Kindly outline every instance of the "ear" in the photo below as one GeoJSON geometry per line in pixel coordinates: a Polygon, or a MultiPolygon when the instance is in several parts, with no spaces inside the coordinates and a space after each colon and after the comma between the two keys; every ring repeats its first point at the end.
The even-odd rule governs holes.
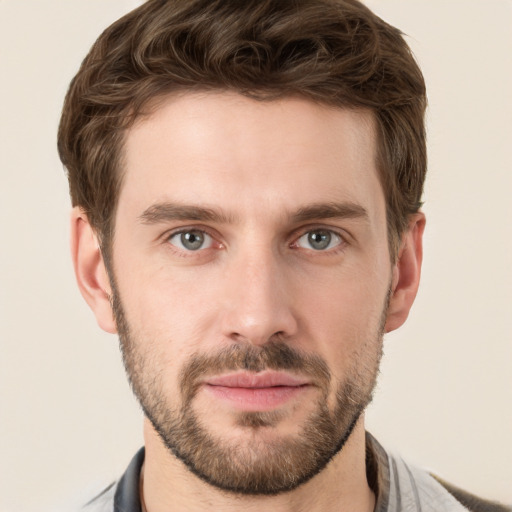
{"type": "Polygon", "coordinates": [[[116,333],[117,331],[110,301],[111,291],[110,283],[101,252],[99,242],[96,234],[89,222],[86,214],[80,207],[74,207],[71,214],[71,250],[76,279],[81,293],[95,315],[99,326],[108,333],[116,333]]]}
{"type": "Polygon", "coordinates": [[[423,212],[418,212],[410,217],[409,225],[407,230],[402,237],[401,244],[397,260],[393,268],[391,294],[385,327],[385,332],[390,332],[400,327],[406,320],[416,296],[419,285],[423,252],[422,241],[426,220],[423,212]]]}

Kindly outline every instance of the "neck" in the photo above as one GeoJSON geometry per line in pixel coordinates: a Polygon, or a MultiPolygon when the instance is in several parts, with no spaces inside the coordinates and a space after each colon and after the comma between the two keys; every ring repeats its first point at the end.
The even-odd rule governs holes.
{"type": "Polygon", "coordinates": [[[364,418],[361,418],[344,447],[320,473],[307,482],[292,491],[272,496],[239,495],[220,490],[204,482],[196,476],[179,460],[169,452],[148,420],[146,418],[144,433],[146,452],[141,489],[141,494],[147,512],[160,512],[171,510],[178,512],[238,511],[243,508],[247,512],[257,511],[290,512],[338,512],[342,511],[359,512],[370,512],[374,510],[375,497],[367,482],[365,459],[366,452],[365,441],[364,418]]]}

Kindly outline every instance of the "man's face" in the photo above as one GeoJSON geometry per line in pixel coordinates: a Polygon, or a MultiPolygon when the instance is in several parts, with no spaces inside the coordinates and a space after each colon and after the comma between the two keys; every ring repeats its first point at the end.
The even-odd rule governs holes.
{"type": "Polygon", "coordinates": [[[370,399],[378,369],[391,279],[391,265],[386,234],[385,201],[376,170],[376,143],[372,117],[368,113],[329,108],[301,99],[260,102],[224,92],[169,97],[151,116],[142,119],[127,133],[123,165],[125,171],[115,222],[111,272],[116,320],[129,377],[145,412],[167,447],[201,478],[221,488],[244,493],[275,493],[289,490],[318,473],[341,448],[370,399]]]}

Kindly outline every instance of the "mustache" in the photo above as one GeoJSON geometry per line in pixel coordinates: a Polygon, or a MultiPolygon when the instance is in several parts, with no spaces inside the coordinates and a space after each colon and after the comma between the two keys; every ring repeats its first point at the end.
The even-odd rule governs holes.
{"type": "Polygon", "coordinates": [[[260,347],[256,347],[252,345],[240,344],[229,346],[214,354],[193,355],[180,371],[180,385],[182,396],[187,400],[193,399],[204,377],[229,372],[243,370],[253,372],[261,372],[265,370],[290,370],[309,377],[319,386],[325,389],[331,380],[331,375],[326,363],[321,357],[303,353],[280,341],[272,341],[260,347]]]}

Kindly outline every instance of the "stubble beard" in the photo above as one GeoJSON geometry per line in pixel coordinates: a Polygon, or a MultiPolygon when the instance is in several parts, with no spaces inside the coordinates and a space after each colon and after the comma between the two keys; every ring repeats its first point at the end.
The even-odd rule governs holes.
{"type": "Polygon", "coordinates": [[[382,355],[383,332],[388,300],[385,305],[379,327],[373,339],[363,342],[354,357],[343,381],[338,384],[334,409],[329,411],[328,396],[332,378],[327,365],[320,357],[302,353],[288,345],[277,337],[261,347],[242,344],[233,345],[213,355],[194,355],[182,368],[180,374],[181,407],[177,408],[171,406],[165,392],[161,376],[164,370],[153,367],[153,358],[142,350],[146,344],[132,336],[115,283],[112,283],[112,304],[117,326],[124,365],[132,388],[145,414],[169,451],[202,480],[222,490],[243,495],[274,495],[293,490],[322,471],[330,461],[345,445],[361,415],[371,401],[382,355]],[[319,388],[319,396],[315,409],[304,422],[299,434],[293,436],[258,436],[259,432],[276,427],[282,417],[279,411],[238,413],[236,426],[251,432],[245,440],[215,437],[194,410],[193,402],[200,386],[200,377],[240,370],[257,372],[267,370],[292,370],[313,378],[319,388]]]}

